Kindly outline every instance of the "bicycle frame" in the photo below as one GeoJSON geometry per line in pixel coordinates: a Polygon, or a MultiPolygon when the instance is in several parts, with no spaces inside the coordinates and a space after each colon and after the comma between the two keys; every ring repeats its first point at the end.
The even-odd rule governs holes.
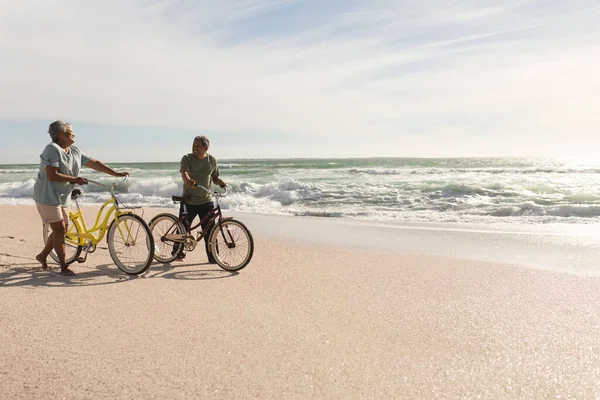
{"type": "MultiPolygon", "coordinates": [[[[186,230],[186,235],[180,238],[170,237],[168,240],[179,243],[184,243],[186,239],[191,236],[193,237],[192,232],[199,227],[205,224],[212,225],[213,223],[220,225],[224,221],[232,219],[232,217],[223,217],[219,201],[220,194],[214,191],[216,206],[210,211],[195,225],[191,226],[187,219],[187,209],[184,208],[188,206],[181,199],[184,211],[180,217],[175,221],[169,230],[181,222],[184,226],[186,230]]],[[[210,232],[201,231],[196,238],[196,241],[199,242],[210,232]]],[[[210,192],[210,190],[202,186],[198,185],[198,186],[208,192],[210,192]]],[[[228,192],[225,188],[225,194],[228,192]]],[[[162,237],[163,241],[166,237],[162,237]]]]}
{"type": "MultiPolygon", "coordinates": [[[[112,220],[113,213],[115,213],[115,219],[117,219],[124,214],[130,214],[131,211],[124,212],[119,209],[116,200],[111,198],[104,203],[98,212],[96,218],[93,228],[88,228],[82,211],[78,203],[76,212],[70,211],[70,216],[72,221],[77,227],[80,233],[68,233],[65,235],[66,239],[71,239],[74,243],[78,237],[77,244],[80,246],[84,246],[88,243],[95,245],[101,242],[109,228],[109,224],[112,220]],[[101,218],[104,213],[104,219],[101,218]],[[95,235],[96,231],[99,234],[95,235]]],[[[119,224],[119,230],[121,229],[119,224]]]]}
{"type": "MultiPolygon", "coordinates": [[[[205,224],[209,225],[215,222],[216,219],[218,224],[223,219],[221,209],[219,204],[217,203],[215,207],[210,211],[195,225],[191,226],[187,219],[187,210],[179,217],[178,221],[182,221],[184,225],[188,234],[190,234],[196,229],[201,226],[205,224]]],[[[204,238],[207,233],[202,229],[196,239],[198,241],[204,238]]],[[[186,207],[186,204],[183,204],[183,207],[186,207]]]]}
{"type": "MultiPolygon", "coordinates": [[[[114,187],[121,183],[112,184],[110,193],[112,197],[103,204],[97,214],[96,219],[92,228],[88,228],[82,211],[76,196],[75,199],[77,211],[69,210],[70,217],[77,229],[80,233],[67,232],[65,235],[65,240],[72,245],[81,246],[95,246],[101,242],[108,230],[110,222],[114,219],[118,221],[120,216],[133,213],[130,211],[121,211],[118,200],[114,193],[114,187]],[[99,234],[95,235],[96,231],[99,234]]],[[[127,231],[125,235],[119,223],[117,226],[122,237],[130,237],[131,233],[128,226],[125,227],[127,231]]],[[[90,180],[89,182],[95,183],[101,185],[100,183],[90,180]]]]}

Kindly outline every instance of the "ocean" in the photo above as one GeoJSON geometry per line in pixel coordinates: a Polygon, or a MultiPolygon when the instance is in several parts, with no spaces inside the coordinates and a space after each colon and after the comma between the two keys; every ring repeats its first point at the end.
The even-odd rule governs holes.
{"type": "MultiPolygon", "coordinates": [[[[266,214],[327,217],[381,221],[453,223],[516,223],[537,224],[560,223],[600,223],[600,160],[589,161],[500,158],[369,158],[365,159],[285,159],[219,160],[221,177],[230,186],[230,194],[220,202],[225,210],[266,214]]],[[[170,196],[181,193],[182,187],[178,162],[168,163],[108,163],[114,169],[130,171],[131,177],[118,192],[120,200],[126,204],[152,207],[174,207],[170,196]]],[[[32,195],[39,165],[0,165],[0,204],[33,204],[32,195]]],[[[106,190],[91,184],[84,187],[83,204],[102,204],[108,197],[106,190]]],[[[107,183],[116,179],[86,168],[81,176],[107,183]]]]}

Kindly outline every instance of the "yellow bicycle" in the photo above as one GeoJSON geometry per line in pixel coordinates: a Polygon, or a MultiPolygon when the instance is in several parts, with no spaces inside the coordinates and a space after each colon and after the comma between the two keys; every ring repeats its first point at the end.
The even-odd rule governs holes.
{"type": "MultiPolygon", "coordinates": [[[[110,184],[110,191],[111,198],[104,203],[98,212],[94,226],[88,230],[78,199],[81,195],[81,191],[77,188],[72,191],[71,198],[76,202],[76,211],[69,210],[69,226],[65,236],[65,253],[67,266],[76,261],[85,262],[89,253],[93,253],[106,234],[108,247],[111,257],[119,269],[128,274],[135,275],[142,273],[147,270],[153,261],[154,253],[154,242],[151,231],[146,222],[132,211],[133,207],[123,207],[114,191],[117,186],[128,180],[126,176],[121,182],[110,184]],[[85,255],[80,257],[83,250],[85,255]]],[[[51,232],[50,224],[43,224],[43,231],[44,244],[46,243],[51,232]]],[[[49,254],[58,263],[58,258],[54,250],[49,254]]],[[[108,187],[96,181],[88,180],[88,182],[102,186],[108,187]]]]}

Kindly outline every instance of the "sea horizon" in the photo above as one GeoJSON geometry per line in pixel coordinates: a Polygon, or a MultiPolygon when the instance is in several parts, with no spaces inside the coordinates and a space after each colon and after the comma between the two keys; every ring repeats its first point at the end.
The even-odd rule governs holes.
{"type": "MultiPolygon", "coordinates": [[[[515,156],[508,155],[504,156],[500,155],[488,156],[375,156],[353,157],[352,156],[344,157],[337,156],[333,157],[247,157],[221,158],[209,151],[209,153],[214,155],[219,162],[230,161],[267,161],[290,160],[379,160],[384,159],[407,160],[473,160],[477,159],[508,160],[532,160],[562,162],[566,163],[575,161],[583,163],[596,165],[600,166],[600,159],[589,156],[515,156]]],[[[137,164],[154,163],[154,164],[179,162],[179,159],[167,161],[107,161],[103,159],[101,160],[107,164],[137,164]]],[[[39,161],[27,163],[0,163],[0,167],[22,165],[39,165],[39,161]]]]}

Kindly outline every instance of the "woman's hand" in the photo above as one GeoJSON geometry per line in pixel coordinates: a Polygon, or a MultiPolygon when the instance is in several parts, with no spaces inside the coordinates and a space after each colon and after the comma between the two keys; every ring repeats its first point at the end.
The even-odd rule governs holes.
{"type": "Polygon", "coordinates": [[[75,181],[73,182],[72,183],[80,185],[84,185],[88,183],[88,180],[86,178],[80,177],[76,177],[75,181]]]}
{"type": "Polygon", "coordinates": [[[115,176],[118,177],[123,177],[131,175],[128,173],[130,172],[117,172],[115,176]]]}

